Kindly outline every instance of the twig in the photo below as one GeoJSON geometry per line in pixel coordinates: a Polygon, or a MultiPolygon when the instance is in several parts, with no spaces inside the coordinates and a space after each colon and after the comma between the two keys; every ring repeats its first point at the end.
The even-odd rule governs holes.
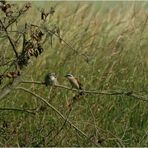
{"type": "Polygon", "coordinates": [[[19,83],[27,83],[40,84],[45,85],[45,83],[40,81],[25,81],[23,80],[19,83]]]}
{"type": "MultiPolygon", "coordinates": [[[[60,37],[57,33],[55,33],[50,30],[46,28],[43,29],[48,32],[50,34],[54,35],[59,38],[60,38],[61,42],[62,41],[71,49],[76,53],[86,58],[87,61],[88,57],[87,55],[83,53],[81,54],[73,47],[71,46],[73,45],[71,45],[62,38],[61,39],[61,35],[60,37]]],[[[31,25],[39,28],[43,28],[37,25],[31,24],[31,25]]]]}
{"type": "Polygon", "coordinates": [[[68,113],[67,117],[66,118],[66,119],[61,127],[58,131],[53,137],[51,140],[51,141],[54,140],[55,137],[58,136],[65,126],[68,119],[72,110],[71,109],[68,113]]]}
{"type": "Polygon", "coordinates": [[[0,66],[5,66],[9,64],[9,63],[14,61],[14,59],[12,59],[4,63],[1,62],[0,66]]]}
{"type": "MultiPolygon", "coordinates": [[[[27,11],[22,11],[24,7],[24,5],[19,11],[18,15],[16,16],[15,17],[12,21],[11,19],[11,21],[6,27],[6,29],[12,25],[13,23],[17,22],[17,20],[27,11]]],[[[27,10],[27,9],[26,8],[26,10],[27,10]]]]}
{"type": "Polygon", "coordinates": [[[55,36],[59,38],[70,48],[76,53],[86,58],[87,60],[88,58],[88,56],[87,55],[82,53],[81,55],[74,47],[71,46],[73,45],[71,45],[58,35],[56,33],[52,33],[52,31],[48,30],[49,33],[51,34],[51,33],[55,35],[55,36]]]}
{"type": "Polygon", "coordinates": [[[92,140],[82,131],[69,120],[62,114],[59,112],[61,111],[59,111],[53,106],[42,97],[37,94],[36,94],[25,88],[21,87],[17,87],[17,88],[14,89],[22,90],[28,93],[29,93],[42,101],[49,107],[54,111],[61,117],[67,122],[65,123],[67,123],[80,133],[85,137],[92,143],[96,146],[97,146],[99,145],[92,140]]]}
{"type": "MultiPolygon", "coordinates": [[[[129,91],[123,92],[125,91],[120,91],[114,90],[109,92],[105,91],[101,91],[101,92],[97,90],[84,90],[82,91],[86,94],[94,94],[98,95],[96,94],[101,95],[124,95],[129,97],[133,97],[133,98],[147,102],[148,102],[148,99],[147,99],[142,96],[136,95],[138,94],[133,93],[133,91],[129,91]]],[[[22,81],[19,83],[31,83],[45,85],[45,84],[44,82],[36,81],[22,81]]],[[[69,87],[61,85],[55,85],[52,87],[57,87],[62,88],[73,91],[79,91],[76,89],[72,89],[69,87]]]]}
{"type": "Polygon", "coordinates": [[[16,108],[0,108],[1,111],[7,110],[10,111],[15,111],[26,112],[32,114],[36,114],[34,112],[29,110],[16,108]]]}
{"type": "Polygon", "coordinates": [[[3,27],[9,41],[16,56],[16,58],[18,58],[18,54],[16,50],[16,48],[11,38],[8,33],[7,29],[4,25],[2,21],[0,20],[1,25],[2,23],[2,27],[3,27]]]}

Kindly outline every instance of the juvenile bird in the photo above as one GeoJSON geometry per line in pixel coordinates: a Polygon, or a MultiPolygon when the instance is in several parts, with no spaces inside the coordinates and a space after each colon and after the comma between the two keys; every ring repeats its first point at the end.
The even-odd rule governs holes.
{"type": "Polygon", "coordinates": [[[58,83],[57,78],[55,74],[56,73],[48,73],[45,77],[44,81],[46,86],[50,86],[49,85],[51,86],[59,84],[58,83]]]}

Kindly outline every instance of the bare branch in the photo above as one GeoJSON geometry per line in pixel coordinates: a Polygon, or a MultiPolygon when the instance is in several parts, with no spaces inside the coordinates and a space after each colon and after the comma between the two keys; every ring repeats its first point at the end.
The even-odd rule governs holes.
{"type": "Polygon", "coordinates": [[[62,38],[57,34],[52,32],[53,31],[48,30],[49,33],[54,35],[59,38],[60,38],[61,42],[62,41],[70,48],[76,53],[86,58],[87,61],[88,57],[86,54],[81,53],[81,54],[73,47],[71,46],[73,45],[71,45],[62,38]]]}
{"type": "Polygon", "coordinates": [[[16,16],[14,16],[16,17],[12,19],[10,23],[6,26],[6,29],[12,25],[13,23],[17,22],[18,19],[30,8],[30,3],[29,5],[27,4],[23,6],[19,11],[18,15],[16,16]]]}
{"type": "Polygon", "coordinates": [[[42,101],[49,107],[54,111],[61,117],[65,120],[63,121],[67,121],[65,122],[67,123],[77,131],[83,135],[85,137],[92,143],[96,146],[99,146],[97,143],[92,140],[81,130],[76,126],[68,119],[66,118],[68,117],[66,117],[58,110],[47,101],[42,97],[37,94],[36,94],[25,88],[21,87],[18,87],[14,89],[22,90],[28,93],[29,93],[37,98],[42,101]]]}
{"type": "Polygon", "coordinates": [[[1,25],[2,23],[2,27],[3,27],[9,41],[15,54],[16,58],[18,58],[18,54],[16,50],[16,48],[11,38],[8,33],[7,29],[4,25],[2,21],[0,20],[1,25]]]}
{"type": "MultiPolygon", "coordinates": [[[[135,98],[136,99],[143,101],[148,102],[148,99],[147,99],[142,96],[136,95],[138,94],[133,93],[133,91],[125,91],[127,92],[123,91],[119,91],[115,90],[109,91],[105,91],[91,90],[83,90],[84,93],[89,94],[104,95],[123,95],[135,98]]],[[[79,91],[76,89],[72,89],[69,87],[61,85],[55,85],[52,87],[56,87],[65,89],[73,91],[79,91]]],[[[19,83],[29,83],[38,84],[45,85],[45,84],[44,82],[36,81],[22,81],[19,83]]]]}
{"type": "Polygon", "coordinates": [[[0,64],[0,66],[5,66],[11,63],[12,62],[14,62],[14,59],[12,59],[8,61],[3,63],[2,61],[0,64]]]}
{"type": "Polygon", "coordinates": [[[24,109],[16,108],[0,108],[0,111],[6,111],[4,110],[13,111],[17,111],[24,112],[28,113],[33,114],[35,115],[36,114],[32,111],[24,109]]]}
{"type": "MultiPolygon", "coordinates": [[[[79,54],[79,55],[84,57],[86,61],[88,60],[88,56],[86,54],[82,53],[80,54],[72,45],[67,42],[60,36],[58,35],[60,34],[55,33],[52,31],[46,28],[43,29],[50,34],[55,35],[57,37],[62,41],[71,49],[77,54],[79,54]]],[[[31,24],[31,25],[39,28],[43,28],[37,25],[31,24]]]]}
{"type": "Polygon", "coordinates": [[[53,137],[51,140],[54,140],[61,132],[65,126],[68,119],[72,110],[70,110],[66,118],[66,119],[61,127],[58,131],[53,137]]]}

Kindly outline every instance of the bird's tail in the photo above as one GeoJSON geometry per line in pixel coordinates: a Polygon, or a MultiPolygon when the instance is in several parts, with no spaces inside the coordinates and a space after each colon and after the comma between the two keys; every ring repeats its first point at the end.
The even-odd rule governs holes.
{"type": "Polygon", "coordinates": [[[82,96],[83,94],[84,96],[84,92],[82,87],[80,86],[78,95],[82,96]]]}

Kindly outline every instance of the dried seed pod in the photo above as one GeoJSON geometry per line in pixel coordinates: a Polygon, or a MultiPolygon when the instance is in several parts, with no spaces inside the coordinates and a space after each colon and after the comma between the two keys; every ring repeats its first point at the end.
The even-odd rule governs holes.
{"type": "Polygon", "coordinates": [[[20,68],[21,69],[24,67],[22,66],[27,66],[28,65],[28,61],[30,58],[26,52],[24,54],[23,52],[20,56],[19,54],[18,60],[19,61],[17,61],[20,68]]]}
{"type": "Polygon", "coordinates": [[[39,43],[37,48],[40,55],[43,51],[44,50],[40,44],[39,43]]]}
{"type": "Polygon", "coordinates": [[[28,9],[31,7],[31,3],[29,1],[27,4],[26,2],[25,8],[28,9]]]}
{"type": "Polygon", "coordinates": [[[31,33],[31,35],[30,35],[32,39],[38,42],[41,41],[42,37],[44,34],[39,30],[32,30],[31,33]]]}
{"type": "Polygon", "coordinates": [[[41,20],[46,21],[47,17],[48,17],[49,13],[45,12],[45,10],[43,8],[41,11],[41,20]]]}
{"type": "Polygon", "coordinates": [[[0,2],[2,5],[6,4],[6,1],[5,0],[1,0],[0,2]]]}
{"type": "Polygon", "coordinates": [[[12,12],[11,5],[10,4],[5,2],[6,3],[1,3],[0,7],[3,12],[5,13],[6,17],[12,16],[13,10],[12,12]]]}
{"type": "Polygon", "coordinates": [[[29,57],[34,55],[34,44],[30,41],[26,41],[25,44],[24,51],[25,51],[24,55],[26,53],[29,58],[31,58],[29,57]]]}
{"type": "Polygon", "coordinates": [[[28,4],[27,2],[19,12],[20,13],[24,13],[31,7],[31,3],[29,1],[28,4]]]}
{"type": "Polygon", "coordinates": [[[39,54],[37,49],[36,51],[35,49],[34,54],[34,56],[37,58],[39,54]]]}
{"type": "Polygon", "coordinates": [[[4,4],[2,6],[1,4],[1,9],[5,14],[7,10],[7,9],[11,8],[11,5],[9,4],[4,4]]]}
{"type": "Polygon", "coordinates": [[[40,30],[38,33],[38,37],[41,41],[43,35],[44,35],[40,30]]]}
{"type": "Polygon", "coordinates": [[[41,20],[44,20],[45,18],[45,13],[43,8],[41,11],[41,20]]]}
{"type": "Polygon", "coordinates": [[[55,11],[54,7],[51,7],[49,13],[49,14],[53,15],[55,12],[55,11]]]}
{"type": "Polygon", "coordinates": [[[10,72],[4,75],[8,78],[15,78],[19,76],[20,76],[20,71],[13,71],[11,72],[10,72]]]}

